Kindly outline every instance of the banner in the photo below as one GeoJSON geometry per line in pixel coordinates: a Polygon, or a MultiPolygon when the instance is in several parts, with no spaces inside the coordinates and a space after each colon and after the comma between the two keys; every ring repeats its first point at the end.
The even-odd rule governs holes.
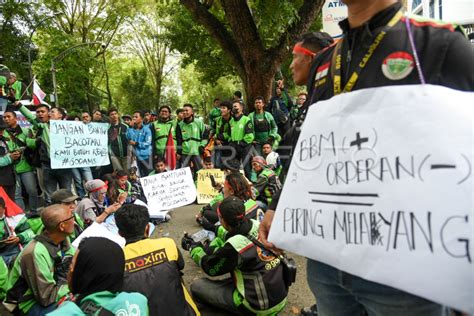
{"type": "Polygon", "coordinates": [[[213,176],[216,183],[224,184],[224,172],[219,169],[202,169],[197,172],[197,198],[198,204],[208,204],[219,192],[213,188],[211,181],[211,176],[213,176]]]}
{"type": "Polygon", "coordinates": [[[340,0],[334,1],[326,0],[322,8],[322,13],[323,31],[326,32],[334,38],[338,38],[342,36],[342,31],[339,26],[339,22],[347,18],[348,15],[347,10],[347,6],[340,0]]]}
{"type": "Polygon", "coordinates": [[[365,279],[390,286],[469,313],[474,313],[473,233],[473,145],[474,93],[457,91],[445,87],[426,85],[407,85],[362,90],[336,96],[311,107],[305,120],[271,228],[269,239],[279,247],[322,262],[365,279]]]}
{"type": "Polygon", "coordinates": [[[52,169],[74,168],[85,167],[100,166],[109,164],[108,145],[108,124],[104,123],[91,123],[85,124],[81,122],[52,120],[50,123],[50,156],[52,169]]]}
{"type": "Polygon", "coordinates": [[[190,167],[179,169],[141,178],[140,179],[150,212],[153,210],[167,210],[179,207],[193,203],[196,198],[196,188],[194,184],[190,167]]]}

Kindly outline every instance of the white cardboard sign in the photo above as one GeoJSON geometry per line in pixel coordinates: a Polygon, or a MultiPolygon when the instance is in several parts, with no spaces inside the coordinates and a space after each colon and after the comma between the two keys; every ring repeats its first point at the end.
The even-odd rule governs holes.
{"type": "Polygon", "coordinates": [[[99,166],[110,164],[108,150],[108,124],[104,123],[92,123],[84,124],[83,122],[51,120],[50,123],[50,151],[51,167],[54,169],[73,168],[99,166]]]}
{"type": "Polygon", "coordinates": [[[365,279],[390,286],[466,312],[474,313],[473,225],[473,145],[474,93],[457,91],[445,87],[426,85],[411,85],[368,89],[340,95],[311,106],[302,129],[272,225],[269,238],[279,247],[322,262],[365,279]]]}
{"type": "Polygon", "coordinates": [[[167,210],[190,204],[196,199],[196,189],[190,168],[187,167],[141,178],[140,179],[147,202],[149,208],[150,214],[156,210],[167,210]]]}

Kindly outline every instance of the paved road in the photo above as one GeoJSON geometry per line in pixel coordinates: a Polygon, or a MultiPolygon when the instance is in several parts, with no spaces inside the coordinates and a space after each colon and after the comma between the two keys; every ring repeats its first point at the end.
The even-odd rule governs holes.
{"type": "MultiPolygon", "coordinates": [[[[180,239],[185,232],[193,233],[201,229],[194,220],[194,215],[199,211],[200,205],[189,205],[175,210],[171,213],[172,218],[170,222],[159,225],[153,235],[157,237],[165,236],[174,239],[180,248],[180,239]]],[[[306,259],[296,255],[291,255],[296,260],[298,267],[298,271],[296,283],[290,289],[288,303],[286,307],[281,315],[293,315],[303,307],[314,304],[314,298],[308,287],[306,280],[306,259]]],[[[186,261],[184,272],[184,279],[185,283],[188,288],[193,279],[206,276],[191,259],[187,252],[181,249],[186,261]]],[[[203,316],[217,315],[221,314],[210,311],[203,311],[203,316]]]]}

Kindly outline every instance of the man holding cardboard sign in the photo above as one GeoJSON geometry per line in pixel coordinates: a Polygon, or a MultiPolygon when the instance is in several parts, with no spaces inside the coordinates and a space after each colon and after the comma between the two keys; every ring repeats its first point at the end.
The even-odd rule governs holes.
{"type": "MultiPolygon", "coordinates": [[[[318,301],[320,315],[351,315],[367,313],[373,315],[444,315],[443,304],[468,312],[473,312],[472,292],[467,285],[472,284],[472,268],[470,259],[468,214],[472,191],[469,185],[471,161],[468,138],[471,126],[466,123],[472,116],[472,111],[466,106],[469,94],[431,86],[389,88],[379,92],[372,90],[341,96],[308,109],[310,104],[329,99],[341,93],[367,88],[398,85],[435,84],[466,91],[474,91],[474,55],[469,43],[453,25],[405,17],[400,11],[401,5],[395,0],[347,0],[349,18],[340,24],[346,33],[343,39],[316,57],[309,82],[310,102],[305,105],[299,120],[310,120],[313,128],[303,125],[301,135],[295,135],[292,142],[296,149],[269,238],[278,245],[313,259],[308,261],[308,282],[318,301]],[[443,136],[431,137],[441,124],[452,133],[450,142],[443,136]],[[400,234],[405,227],[405,244],[401,244],[400,234]],[[303,182],[311,185],[300,192],[303,182]],[[291,192],[298,195],[289,200],[287,195],[291,192]],[[301,222],[293,222],[294,218],[306,218],[301,222]],[[441,173],[445,178],[441,182],[437,178],[441,173]],[[408,103],[400,99],[418,101],[408,103]],[[448,265],[453,270],[442,269],[448,265]]],[[[266,238],[274,211],[268,211],[261,227],[261,236],[266,238]]],[[[276,200],[270,209],[276,209],[276,200]]]]}

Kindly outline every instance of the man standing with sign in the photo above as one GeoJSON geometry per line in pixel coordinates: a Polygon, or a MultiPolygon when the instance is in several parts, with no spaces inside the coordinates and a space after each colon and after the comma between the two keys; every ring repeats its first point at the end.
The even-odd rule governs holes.
{"type": "MultiPolygon", "coordinates": [[[[396,0],[345,0],[348,10],[348,19],[339,23],[345,34],[341,41],[320,53],[313,62],[310,79],[308,83],[309,99],[300,113],[296,124],[301,126],[310,105],[316,102],[329,99],[338,94],[360,89],[393,85],[406,85],[424,83],[440,85],[463,91],[474,91],[474,54],[470,44],[456,26],[433,21],[420,20],[403,16],[400,3],[396,0]]],[[[444,315],[446,310],[438,304],[387,286],[366,280],[339,270],[322,262],[308,259],[308,284],[317,298],[319,315],[355,315],[368,313],[372,315],[444,315]]],[[[265,240],[279,199],[275,198],[260,227],[260,236],[265,240]]],[[[300,132],[294,132],[289,143],[295,145],[300,132]]],[[[295,54],[294,63],[298,56],[295,54]]]]}
{"type": "MultiPolygon", "coordinates": [[[[50,148],[50,126],[49,121],[43,122],[37,121],[35,115],[30,112],[25,106],[18,102],[16,105],[19,106],[19,110],[37,131],[37,135],[40,139],[39,152],[41,164],[41,168],[43,171],[43,178],[46,194],[45,200],[49,205],[51,201],[50,197],[54,191],[58,189],[70,189],[71,187],[73,177],[71,169],[51,169],[50,148]]],[[[64,120],[66,117],[66,111],[62,108],[53,108],[49,113],[49,120],[64,120]]]]}

